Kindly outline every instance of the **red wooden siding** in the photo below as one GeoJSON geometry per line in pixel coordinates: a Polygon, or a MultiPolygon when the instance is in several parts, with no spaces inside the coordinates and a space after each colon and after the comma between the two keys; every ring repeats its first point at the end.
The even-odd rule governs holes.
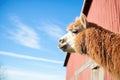
{"type": "MultiPolygon", "coordinates": [[[[84,56],[79,54],[73,53],[72,55],[71,53],[69,60],[67,64],[67,72],[66,77],[67,79],[65,80],[76,80],[74,78],[74,74],[76,70],[78,70],[84,63],[85,65],[85,63],[88,59],[88,57],[84,55],[84,56]]],[[[79,75],[79,79],[86,80],[90,80],[90,69],[89,68],[84,71],[79,75]],[[86,76],[87,74],[87,78],[86,76]],[[85,76],[85,74],[86,74],[86,75],[85,76]]]]}
{"type": "Polygon", "coordinates": [[[114,32],[120,32],[120,26],[119,28],[120,24],[120,0],[93,0],[92,4],[89,11],[87,19],[88,19],[88,21],[97,23],[98,24],[104,27],[105,28],[110,30],[114,32]]]}
{"type": "MultiPolygon", "coordinates": [[[[105,28],[114,32],[119,32],[120,34],[120,0],[93,0],[91,5],[90,8],[87,18],[88,21],[96,23],[99,25],[100,25],[105,28]]],[[[71,54],[69,60],[67,64],[67,75],[66,79],[68,80],[72,80],[71,79],[73,76],[74,72],[88,60],[89,59],[85,56],[77,54],[71,54]]],[[[82,80],[88,80],[92,79],[90,77],[90,69],[88,68],[87,70],[81,73],[80,72],[79,79],[82,80]]],[[[104,80],[114,80],[106,71],[105,74],[104,80]]]]}

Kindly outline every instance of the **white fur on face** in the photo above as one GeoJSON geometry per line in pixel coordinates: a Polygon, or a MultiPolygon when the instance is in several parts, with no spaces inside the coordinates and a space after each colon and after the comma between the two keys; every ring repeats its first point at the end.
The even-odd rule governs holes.
{"type": "Polygon", "coordinates": [[[67,34],[60,38],[60,40],[64,40],[65,41],[61,43],[60,41],[59,44],[59,48],[65,52],[70,52],[68,53],[73,52],[74,52],[74,40],[76,36],[76,35],[71,32],[68,32],[67,34]]]}
{"type": "Polygon", "coordinates": [[[75,42],[74,38],[75,39],[77,34],[82,31],[86,29],[87,27],[86,28],[87,23],[86,16],[83,14],[81,14],[80,18],[76,19],[75,22],[71,23],[68,27],[67,29],[69,32],[67,34],[60,38],[59,45],[58,45],[60,49],[64,51],[65,52],[70,52],[68,53],[75,52],[74,48],[75,48],[74,40],[75,42]]]}

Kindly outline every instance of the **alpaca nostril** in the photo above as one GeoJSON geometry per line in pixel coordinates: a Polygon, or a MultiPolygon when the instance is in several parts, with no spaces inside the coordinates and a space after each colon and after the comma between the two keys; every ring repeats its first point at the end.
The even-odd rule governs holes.
{"type": "Polygon", "coordinates": [[[64,39],[60,39],[59,41],[60,43],[64,43],[66,41],[64,39]]]}

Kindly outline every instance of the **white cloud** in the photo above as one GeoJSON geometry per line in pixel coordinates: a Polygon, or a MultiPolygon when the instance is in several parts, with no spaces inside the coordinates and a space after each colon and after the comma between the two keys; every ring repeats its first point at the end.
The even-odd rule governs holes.
{"type": "MultiPolygon", "coordinates": [[[[43,29],[49,36],[56,38],[61,38],[59,37],[63,36],[64,32],[60,27],[61,26],[51,23],[44,23],[43,25],[42,23],[43,29]]],[[[41,29],[41,28],[42,27],[38,28],[41,29]]]]}
{"type": "Polygon", "coordinates": [[[7,77],[8,80],[65,80],[65,75],[63,74],[59,75],[58,73],[56,74],[49,74],[45,73],[31,72],[27,71],[15,70],[7,70],[6,72],[8,76],[7,77]]]}
{"type": "Polygon", "coordinates": [[[4,55],[13,57],[18,58],[32,60],[41,61],[46,62],[59,64],[63,64],[63,61],[60,61],[48,59],[44,58],[36,57],[25,55],[19,54],[8,52],[0,51],[0,55],[4,55]]]}
{"type": "Polygon", "coordinates": [[[12,20],[13,24],[17,27],[16,30],[12,31],[8,31],[10,32],[10,38],[20,44],[31,48],[39,49],[40,47],[39,43],[39,39],[38,34],[34,31],[36,30],[34,30],[27,25],[21,22],[17,16],[12,16],[12,20]]]}

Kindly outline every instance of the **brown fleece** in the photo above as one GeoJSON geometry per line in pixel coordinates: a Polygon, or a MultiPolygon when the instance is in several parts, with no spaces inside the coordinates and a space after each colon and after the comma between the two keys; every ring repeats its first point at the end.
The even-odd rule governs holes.
{"type": "MultiPolygon", "coordinates": [[[[78,33],[76,38],[75,41],[75,50],[77,53],[86,54],[91,58],[97,63],[114,76],[117,77],[118,80],[120,80],[120,34],[114,33],[107,30],[101,27],[96,24],[92,23],[88,23],[87,28],[84,30],[78,33]]],[[[71,30],[73,29],[73,25],[68,28],[68,30],[72,31],[71,30]]],[[[82,26],[78,26],[80,27],[82,26]]],[[[78,28],[80,29],[82,28],[78,28]]]]}

